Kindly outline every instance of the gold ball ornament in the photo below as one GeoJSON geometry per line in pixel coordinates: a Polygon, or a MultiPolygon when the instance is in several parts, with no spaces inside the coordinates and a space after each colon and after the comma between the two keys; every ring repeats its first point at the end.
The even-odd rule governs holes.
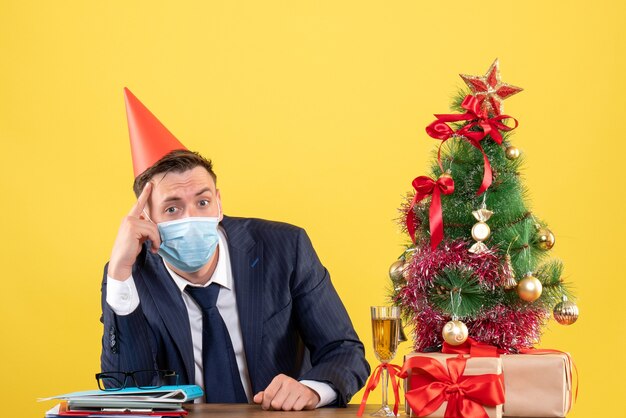
{"type": "Polygon", "coordinates": [[[442,332],[442,336],[445,342],[451,345],[456,346],[462,344],[467,340],[468,336],[468,330],[466,325],[461,321],[457,320],[453,320],[446,323],[443,328],[442,332]]]}
{"type": "Polygon", "coordinates": [[[555,244],[555,237],[553,233],[547,228],[540,228],[537,233],[537,245],[540,249],[545,250],[550,250],[555,244]]]}
{"type": "Polygon", "coordinates": [[[519,282],[517,288],[517,292],[520,298],[525,301],[529,302],[533,302],[541,296],[542,292],[542,285],[540,281],[530,273],[527,273],[519,282]]]}
{"type": "Polygon", "coordinates": [[[508,146],[505,151],[506,157],[507,159],[512,160],[516,160],[520,155],[520,151],[517,147],[513,146],[508,146]]]}
{"type": "Polygon", "coordinates": [[[576,322],[578,318],[579,314],[579,310],[576,304],[572,302],[567,300],[567,297],[563,296],[563,301],[559,303],[554,307],[553,312],[554,319],[561,325],[570,325],[576,322]]]}
{"type": "Polygon", "coordinates": [[[402,279],[403,279],[404,265],[405,264],[403,260],[398,260],[391,264],[389,271],[389,275],[391,279],[394,283],[402,279]]]}
{"type": "Polygon", "coordinates": [[[402,276],[403,276],[404,282],[408,281],[410,274],[411,273],[408,267],[409,266],[409,262],[405,262],[402,276]]]}

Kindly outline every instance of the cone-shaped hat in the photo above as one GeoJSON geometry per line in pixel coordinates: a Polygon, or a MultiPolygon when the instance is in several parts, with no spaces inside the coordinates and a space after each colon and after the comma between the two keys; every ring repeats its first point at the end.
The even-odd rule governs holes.
{"type": "Polygon", "coordinates": [[[179,142],[169,130],[140,102],[128,88],[124,88],[125,101],[130,139],[134,174],[136,178],[138,176],[172,150],[187,149],[183,144],[179,142]]]}

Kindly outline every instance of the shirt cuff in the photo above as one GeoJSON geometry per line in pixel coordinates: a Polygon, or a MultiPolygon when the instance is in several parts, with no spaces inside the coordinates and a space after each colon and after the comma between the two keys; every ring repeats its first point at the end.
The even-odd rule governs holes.
{"type": "Polygon", "coordinates": [[[124,316],[133,313],[139,305],[139,300],[138,293],[132,274],[126,281],[120,281],[107,276],[107,292],[106,301],[116,315],[124,316]]]}
{"type": "Polygon", "coordinates": [[[299,382],[308,387],[316,392],[319,396],[320,400],[316,406],[318,408],[328,405],[334,402],[337,398],[337,394],[333,388],[328,384],[323,382],[312,380],[302,380],[299,382]]]}

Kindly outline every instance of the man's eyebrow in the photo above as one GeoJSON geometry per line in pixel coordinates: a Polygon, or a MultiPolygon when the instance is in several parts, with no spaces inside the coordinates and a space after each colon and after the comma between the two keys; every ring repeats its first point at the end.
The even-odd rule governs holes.
{"type": "Polygon", "coordinates": [[[176,196],[172,196],[165,198],[162,203],[166,203],[169,202],[183,200],[180,197],[176,196]]]}
{"type": "Polygon", "coordinates": [[[196,193],[196,197],[197,196],[204,194],[206,192],[211,192],[212,195],[212,191],[209,187],[205,187],[205,188],[196,193]]]}
{"type": "MultiPolygon", "coordinates": [[[[167,203],[175,201],[179,201],[183,199],[182,198],[175,195],[166,198],[161,202],[163,203],[167,203]]],[[[199,196],[209,191],[212,195],[212,190],[208,187],[206,187],[201,190],[194,195],[199,196]]]]}

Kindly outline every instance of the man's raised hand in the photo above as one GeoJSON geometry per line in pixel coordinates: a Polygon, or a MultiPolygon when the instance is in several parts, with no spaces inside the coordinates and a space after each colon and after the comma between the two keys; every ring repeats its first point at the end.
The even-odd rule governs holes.
{"type": "Polygon", "coordinates": [[[126,280],[132,275],[132,267],[137,257],[141,250],[142,245],[146,240],[150,240],[152,244],[151,250],[156,253],[160,245],[160,238],[157,226],[152,222],[145,219],[143,213],[151,193],[153,185],[149,181],[145,186],[136,203],[122,222],[112,250],[108,270],[108,276],[114,279],[122,281],[126,280]]]}

